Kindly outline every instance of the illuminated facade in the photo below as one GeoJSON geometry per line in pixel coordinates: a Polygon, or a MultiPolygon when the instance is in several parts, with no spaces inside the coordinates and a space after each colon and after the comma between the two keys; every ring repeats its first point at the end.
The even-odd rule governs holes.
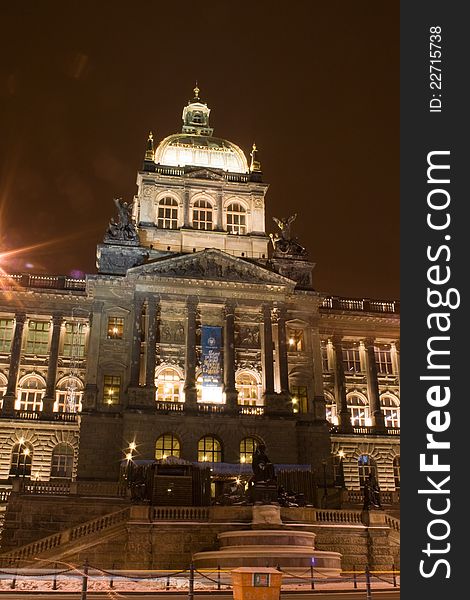
{"type": "Polygon", "coordinates": [[[279,237],[266,235],[265,200],[268,185],[264,182],[255,146],[249,164],[240,147],[214,136],[209,123],[209,110],[195,88],[195,97],[183,110],[183,132],[167,137],[156,146],[150,134],[142,170],[138,174],[131,222],[113,220],[103,243],[97,248],[97,273],[82,281],[59,277],[3,276],[0,297],[0,389],[2,393],[0,477],[6,491],[15,477],[40,482],[118,482],[122,460],[129,455],[135,460],[166,459],[170,456],[192,462],[231,465],[234,475],[241,464],[250,462],[257,443],[264,442],[271,460],[278,465],[311,465],[331,502],[353,502],[371,468],[376,471],[382,491],[395,495],[399,487],[399,311],[397,303],[332,297],[313,290],[312,266],[301,246],[282,230],[279,237]],[[343,486],[350,492],[340,498],[336,492],[343,486]]]}

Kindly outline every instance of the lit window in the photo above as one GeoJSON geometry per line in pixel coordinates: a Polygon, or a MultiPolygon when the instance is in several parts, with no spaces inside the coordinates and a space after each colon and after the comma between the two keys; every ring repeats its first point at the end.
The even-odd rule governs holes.
{"type": "Polygon", "coordinates": [[[158,205],[157,218],[157,227],[163,229],[177,229],[178,225],[178,203],[174,198],[166,197],[161,199],[158,205]]]}
{"type": "Polygon", "coordinates": [[[25,352],[28,354],[45,355],[48,353],[49,343],[49,339],[50,321],[34,321],[30,320],[28,326],[25,352]]]}
{"type": "Polygon", "coordinates": [[[54,447],[52,455],[51,471],[50,476],[52,478],[66,478],[71,479],[73,470],[74,460],[74,449],[70,444],[64,443],[59,443],[54,447]]]}
{"type": "Polygon", "coordinates": [[[362,371],[361,367],[359,347],[352,347],[350,348],[343,348],[342,352],[344,369],[346,374],[349,373],[358,373],[362,371]]]}
{"type": "Polygon", "coordinates": [[[213,211],[212,206],[209,201],[203,200],[199,200],[195,202],[193,210],[193,228],[200,230],[212,230],[213,222],[213,211]]]}
{"type": "Polygon", "coordinates": [[[160,372],[157,378],[157,401],[166,402],[180,402],[182,382],[180,376],[176,370],[172,368],[166,368],[160,372]]]}
{"type": "Polygon", "coordinates": [[[356,394],[351,394],[347,396],[348,412],[349,410],[352,425],[357,427],[366,425],[366,420],[369,416],[368,412],[368,408],[366,400],[360,396],[356,394]]]}
{"type": "Polygon", "coordinates": [[[385,394],[380,397],[380,401],[381,409],[384,415],[384,419],[386,427],[396,428],[400,428],[400,409],[399,402],[398,398],[390,395],[385,394]]]}
{"type": "Polygon", "coordinates": [[[371,473],[376,477],[377,477],[375,461],[367,454],[359,455],[358,462],[359,482],[361,488],[364,488],[365,484],[371,473]]]}
{"type": "Polygon", "coordinates": [[[65,332],[64,339],[63,354],[65,357],[78,358],[84,357],[85,353],[86,329],[85,323],[79,322],[65,322],[65,332]]]}
{"type": "Polygon", "coordinates": [[[9,352],[11,348],[11,344],[13,335],[13,319],[0,319],[0,352],[9,352]]]}
{"type": "Polygon", "coordinates": [[[326,410],[326,420],[331,423],[336,425],[338,424],[337,409],[336,403],[334,397],[329,394],[325,394],[326,410]]]}
{"type": "Polygon", "coordinates": [[[236,375],[236,389],[238,392],[238,404],[243,405],[257,405],[259,398],[259,387],[255,376],[249,373],[244,373],[236,375]]]}
{"type": "Polygon", "coordinates": [[[325,372],[329,372],[328,350],[328,343],[323,341],[321,343],[322,371],[325,372]]]}
{"type": "Polygon", "coordinates": [[[33,446],[28,442],[22,442],[15,444],[12,450],[11,458],[10,475],[20,477],[30,477],[31,471],[33,452],[33,446]]]}
{"type": "Polygon", "coordinates": [[[61,383],[56,392],[56,402],[54,408],[54,412],[60,412],[75,413],[81,411],[83,392],[83,383],[76,377],[70,376],[61,383]]]}
{"type": "Polygon", "coordinates": [[[394,477],[395,489],[400,489],[400,456],[396,456],[393,460],[393,467],[394,477]]]}
{"type": "Polygon", "coordinates": [[[293,329],[288,331],[288,347],[289,351],[294,352],[299,352],[304,351],[304,334],[303,330],[299,329],[293,329]]]}
{"type": "Polygon", "coordinates": [[[380,346],[375,348],[375,356],[377,368],[378,375],[388,375],[393,374],[393,366],[392,362],[391,351],[389,347],[384,346],[380,346]]]}
{"type": "Polygon", "coordinates": [[[118,376],[104,375],[103,398],[103,402],[108,405],[120,404],[120,398],[121,378],[122,377],[118,376]]]}
{"type": "Polygon", "coordinates": [[[157,460],[165,459],[169,456],[180,457],[180,443],[177,437],[170,433],[168,433],[161,436],[157,439],[156,446],[156,453],[155,455],[157,460]]]}
{"type": "Polygon", "coordinates": [[[230,204],[227,208],[227,230],[229,233],[242,235],[246,233],[246,212],[244,207],[239,203],[235,203],[230,204]]]}
{"type": "Polygon", "coordinates": [[[26,379],[20,386],[18,392],[17,409],[23,411],[42,411],[42,399],[45,393],[45,387],[43,382],[38,378],[33,376],[26,379]]]}
{"type": "Polygon", "coordinates": [[[305,386],[294,386],[294,385],[290,386],[291,396],[292,394],[293,413],[308,413],[308,388],[305,386]]]}
{"type": "Polygon", "coordinates": [[[248,437],[241,440],[240,445],[240,463],[252,464],[253,459],[253,455],[258,445],[256,438],[248,437]]]}
{"type": "Polygon", "coordinates": [[[110,339],[122,339],[123,335],[124,323],[124,319],[117,317],[108,317],[107,337],[110,339]]]}
{"type": "Polygon", "coordinates": [[[222,450],[221,443],[213,436],[205,436],[199,440],[198,445],[198,462],[222,462],[222,450]]]}

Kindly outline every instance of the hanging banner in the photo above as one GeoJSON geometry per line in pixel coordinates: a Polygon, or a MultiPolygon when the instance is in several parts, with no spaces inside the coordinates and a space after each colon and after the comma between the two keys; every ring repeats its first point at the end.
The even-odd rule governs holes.
{"type": "Polygon", "coordinates": [[[201,342],[202,350],[202,382],[203,388],[210,387],[222,387],[221,349],[221,337],[222,339],[221,327],[215,326],[202,326],[201,342]]]}

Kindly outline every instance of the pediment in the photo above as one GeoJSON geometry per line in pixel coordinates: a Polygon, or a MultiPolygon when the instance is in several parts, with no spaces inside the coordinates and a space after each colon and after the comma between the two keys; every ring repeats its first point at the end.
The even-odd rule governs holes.
{"type": "Polygon", "coordinates": [[[207,168],[200,168],[189,171],[185,176],[189,178],[206,179],[220,181],[224,181],[224,176],[220,173],[207,168]]]}
{"type": "Polygon", "coordinates": [[[287,285],[291,286],[296,284],[292,280],[273,272],[262,266],[238,257],[234,257],[216,249],[208,249],[199,252],[161,259],[128,270],[128,275],[136,277],[154,275],[160,277],[226,281],[253,284],[287,285]]]}

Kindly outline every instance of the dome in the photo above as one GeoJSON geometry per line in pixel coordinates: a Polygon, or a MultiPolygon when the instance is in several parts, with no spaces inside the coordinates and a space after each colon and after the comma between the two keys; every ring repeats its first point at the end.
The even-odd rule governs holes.
{"type": "Polygon", "coordinates": [[[235,144],[226,140],[212,136],[187,133],[180,133],[171,135],[162,140],[155,151],[155,163],[170,166],[196,166],[216,168],[231,172],[240,173],[248,172],[247,160],[242,150],[235,144]]]}

